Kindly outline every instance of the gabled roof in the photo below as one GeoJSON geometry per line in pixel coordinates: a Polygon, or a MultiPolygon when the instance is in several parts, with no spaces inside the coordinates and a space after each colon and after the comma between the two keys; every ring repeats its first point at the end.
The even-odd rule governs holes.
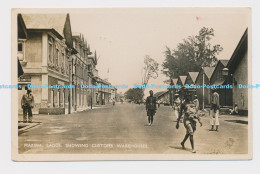
{"type": "Polygon", "coordinates": [[[181,84],[184,85],[185,83],[186,77],[188,76],[179,76],[178,81],[180,80],[181,84]]]}
{"type": "Polygon", "coordinates": [[[17,21],[18,27],[17,25],[18,31],[18,39],[26,39],[28,35],[26,26],[25,25],[24,21],[21,14],[18,14],[17,17],[17,21]]]}
{"type": "Polygon", "coordinates": [[[178,78],[176,78],[172,79],[172,80],[175,86],[177,84],[178,78]]]}
{"type": "Polygon", "coordinates": [[[188,73],[190,76],[193,82],[195,83],[197,77],[199,73],[200,72],[188,72],[188,73]]]}
{"type": "MultiPolygon", "coordinates": [[[[226,67],[229,61],[230,60],[219,60],[217,63],[215,68],[211,76],[212,78],[214,75],[214,74],[218,73],[216,72],[218,68],[216,67],[220,66],[221,63],[224,67],[226,67]]],[[[210,80],[212,84],[212,79],[210,79],[210,80]]],[[[215,83],[215,82],[214,81],[214,83],[215,83]]],[[[217,82],[216,81],[216,83],[217,83],[217,82]]],[[[219,83],[220,83],[220,82],[219,81],[219,83]]],[[[222,83],[222,82],[221,81],[221,83],[222,83]]]]}
{"type": "Polygon", "coordinates": [[[223,60],[225,59],[220,60],[218,61],[224,65],[224,67],[226,67],[229,61],[228,59],[223,60]]]}
{"type": "Polygon", "coordinates": [[[49,30],[53,32],[59,39],[65,39],[67,44],[71,47],[73,47],[72,34],[71,29],[70,18],[69,14],[22,14],[23,19],[27,29],[30,30],[49,30]]]}
{"type": "Polygon", "coordinates": [[[197,77],[195,81],[196,84],[199,76],[199,73],[200,75],[203,71],[204,68],[204,71],[209,80],[210,80],[212,76],[215,69],[215,67],[205,67],[201,68],[197,77]]]}
{"type": "Polygon", "coordinates": [[[22,14],[25,24],[27,29],[55,29],[60,35],[64,37],[64,33],[63,32],[65,23],[67,16],[67,14],[22,14]]]}
{"type": "Polygon", "coordinates": [[[204,71],[205,73],[208,78],[209,79],[210,79],[214,71],[215,67],[204,67],[204,71]]]}
{"type": "Polygon", "coordinates": [[[233,74],[235,71],[237,67],[242,59],[244,55],[247,51],[248,47],[248,28],[247,28],[244,33],[239,42],[231,57],[229,63],[228,61],[227,68],[228,68],[230,73],[233,74]]]}

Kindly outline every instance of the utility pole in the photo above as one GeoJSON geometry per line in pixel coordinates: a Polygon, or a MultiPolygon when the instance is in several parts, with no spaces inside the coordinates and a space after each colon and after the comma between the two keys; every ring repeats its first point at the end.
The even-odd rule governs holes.
{"type": "Polygon", "coordinates": [[[203,82],[202,86],[203,84],[203,92],[202,90],[203,95],[201,96],[203,96],[202,103],[202,110],[204,110],[205,102],[204,96],[205,94],[204,86],[205,80],[205,76],[204,67],[202,67],[203,75],[202,73],[203,82]]]}
{"type": "Polygon", "coordinates": [[[92,108],[93,103],[92,105],[93,98],[93,88],[91,88],[91,110],[92,108]]]}
{"type": "Polygon", "coordinates": [[[70,53],[69,56],[69,61],[68,59],[69,67],[69,85],[71,85],[71,88],[69,88],[68,101],[68,114],[71,114],[71,100],[72,86],[72,81],[71,83],[72,79],[71,80],[72,76],[71,65],[72,61],[70,53]]]}

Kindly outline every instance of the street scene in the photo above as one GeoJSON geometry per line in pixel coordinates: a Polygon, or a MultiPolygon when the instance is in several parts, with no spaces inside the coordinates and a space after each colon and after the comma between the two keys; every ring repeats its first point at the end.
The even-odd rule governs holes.
{"type": "MultiPolygon", "coordinates": [[[[20,132],[19,139],[19,149],[20,153],[38,153],[42,154],[55,153],[106,153],[110,154],[117,153],[130,153],[173,154],[191,154],[191,148],[189,142],[186,149],[182,149],[180,143],[186,130],[182,124],[178,130],[175,128],[176,122],[176,116],[172,113],[172,108],[165,106],[160,106],[154,119],[154,123],[151,127],[146,124],[145,110],[143,105],[129,104],[130,103],[121,104],[119,103],[114,106],[110,106],[73,114],[60,116],[40,115],[35,117],[36,126],[20,132]]],[[[247,117],[238,117],[227,115],[220,115],[221,130],[218,132],[210,132],[208,115],[201,118],[204,126],[198,127],[195,136],[195,147],[200,154],[243,154],[247,153],[247,141],[243,141],[248,138],[247,131],[248,122],[247,117]]]]}
{"type": "Polygon", "coordinates": [[[112,9],[93,9],[65,10],[61,13],[53,13],[45,11],[29,13],[25,8],[12,12],[16,19],[17,31],[17,48],[17,91],[15,99],[17,114],[13,115],[15,122],[13,128],[19,136],[14,140],[17,144],[18,154],[191,154],[216,154],[221,155],[234,154],[247,155],[251,152],[250,148],[251,136],[251,101],[249,88],[252,88],[250,73],[251,61],[249,44],[250,40],[251,13],[250,9],[222,8],[218,9],[200,8],[196,9],[188,8],[144,8],[112,9]]]}

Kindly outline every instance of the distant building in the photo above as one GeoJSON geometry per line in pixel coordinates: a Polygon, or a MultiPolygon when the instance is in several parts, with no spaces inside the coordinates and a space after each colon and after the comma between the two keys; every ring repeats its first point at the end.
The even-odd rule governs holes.
{"type": "Polygon", "coordinates": [[[203,89],[203,85],[210,85],[210,80],[212,75],[215,68],[216,67],[205,67],[201,68],[197,77],[195,81],[195,84],[201,87],[199,88],[197,88],[196,93],[197,94],[201,107],[203,104],[203,97],[204,99],[204,105],[210,105],[210,96],[211,90],[209,88],[205,87],[203,89]],[[204,95],[203,93],[204,91],[204,95]]]}
{"type": "Polygon", "coordinates": [[[161,91],[154,94],[154,98],[155,96],[157,100],[157,103],[163,104],[170,105],[170,94],[169,90],[164,90],[166,91],[161,91]]]}
{"type": "MultiPolygon", "coordinates": [[[[212,76],[210,80],[210,84],[215,85],[222,85],[223,87],[232,85],[230,76],[226,76],[226,78],[223,74],[223,69],[226,68],[229,61],[230,60],[219,60],[213,72],[212,76]]],[[[232,88],[220,88],[216,90],[219,95],[219,100],[220,106],[232,106],[232,88]]],[[[212,90],[211,93],[212,95],[212,90]]]]}
{"type": "Polygon", "coordinates": [[[103,105],[107,104],[111,102],[111,88],[109,88],[109,84],[110,85],[112,84],[107,81],[100,78],[97,78],[97,84],[99,84],[102,86],[96,90],[98,90],[97,93],[97,104],[99,105],[103,105]]]}
{"type": "Polygon", "coordinates": [[[243,35],[232,55],[229,62],[228,61],[227,67],[232,78],[233,90],[232,89],[233,95],[233,105],[236,104],[238,105],[239,114],[246,115],[248,114],[248,89],[246,88],[238,88],[239,83],[240,84],[244,85],[248,85],[248,30],[247,28],[243,35]]]}
{"type": "Polygon", "coordinates": [[[112,88],[111,91],[111,100],[113,100],[117,101],[117,97],[116,99],[117,95],[117,89],[116,88],[112,88]]]}
{"type": "MultiPolygon", "coordinates": [[[[87,61],[89,81],[88,79],[88,85],[98,85],[98,81],[99,77],[98,74],[98,70],[96,69],[97,63],[97,57],[96,50],[94,53],[90,52],[90,55],[88,55],[87,61]]],[[[91,89],[87,89],[88,97],[87,95],[88,105],[91,106],[98,104],[99,100],[98,94],[98,90],[97,88],[93,88],[91,89]]],[[[88,45],[88,50],[90,50],[90,48],[88,45]]]]}

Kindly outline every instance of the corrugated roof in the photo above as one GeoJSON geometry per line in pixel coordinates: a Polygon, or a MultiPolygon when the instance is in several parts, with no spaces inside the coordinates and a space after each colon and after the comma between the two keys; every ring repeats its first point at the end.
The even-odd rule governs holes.
{"type": "Polygon", "coordinates": [[[154,96],[154,97],[158,97],[157,98],[168,92],[168,90],[164,91],[160,91],[155,93],[154,96]]]}
{"type": "Polygon", "coordinates": [[[195,83],[197,77],[199,73],[200,72],[188,72],[193,82],[195,83]]]}
{"type": "Polygon", "coordinates": [[[67,15],[68,14],[22,14],[22,16],[23,18],[27,29],[55,29],[60,35],[64,37],[64,33],[63,32],[67,15]]]}
{"type": "Polygon", "coordinates": [[[215,67],[204,67],[204,71],[208,78],[210,79],[214,71],[215,67]]]}

